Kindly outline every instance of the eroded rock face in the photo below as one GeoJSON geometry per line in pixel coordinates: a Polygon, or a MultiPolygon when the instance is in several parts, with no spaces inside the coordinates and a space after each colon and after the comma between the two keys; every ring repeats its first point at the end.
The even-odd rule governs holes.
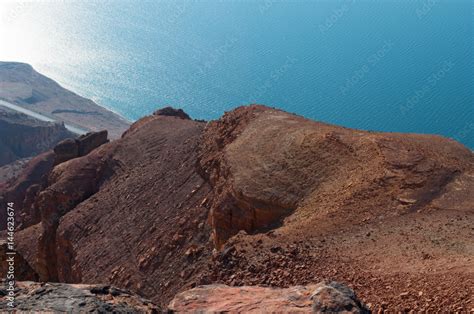
{"type": "Polygon", "coordinates": [[[373,133],[348,129],[316,122],[278,110],[256,105],[239,108],[208,124],[200,148],[200,169],[213,186],[214,196],[210,217],[215,244],[219,247],[240,230],[252,233],[266,231],[279,225],[285,217],[303,205],[312,202],[316,207],[329,209],[339,205],[359,202],[359,207],[372,208],[383,206],[387,208],[402,208],[408,211],[416,211],[425,206],[440,194],[446,185],[472,166],[472,152],[456,142],[434,136],[410,135],[373,133]],[[375,192],[375,197],[367,195],[375,192]]]}
{"type": "Polygon", "coordinates": [[[108,142],[108,131],[106,130],[101,130],[103,131],[95,132],[91,132],[84,135],[81,135],[78,139],[77,137],[78,151],[78,155],[80,156],[84,156],[88,154],[93,150],[102,145],[108,142]]]}
{"type": "Polygon", "coordinates": [[[47,151],[53,147],[59,142],[67,138],[76,136],[68,131],[63,124],[44,122],[33,119],[25,115],[0,107],[0,167],[22,158],[32,157],[47,151]]]}
{"type": "MultiPolygon", "coordinates": [[[[231,236],[242,230],[253,232],[270,228],[293,209],[295,205],[294,200],[278,201],[278,197],[284,197],[289,194],[276,195],[277,186],[268,188],[258,181],[258,173],[251,173],[259,164],[251,162],[245,165],[245,176],[252,176],[251,182],[257,183],[248,188],[245,186],[247,182],[237,181],[233,174],[240,173],[234,171],[232,163],[229,159],[228,147],[235,147],[234,152],[243,149],[238,154],[240,160],[245,159],[245,154],[250,153],[245,145],[239,144],[239,139],[248,127],[249,124],[270,109],[263,106],[254,106],[250,107],[242,107],[226,114],[219,120],[210,122],[202,137],[199,158],[199,165],[201,173],[213,186],[214,196],[210,216],[210,223],[213,229],[214,244],[219,248],[231,236]],[[244,188],[246,191],[255,190],[249,194],[245,194],[244,188]],[[265,189],[268,193],[260,194],[265,189]],[[259,195],[256,199],[253,195],[259,195]]],[[[272,153],[262,151],[262,155],[272,153]]],[[[252,145],[259,146],[252,140],[252,145]]],[[[268,173],[265,177],[269,178],[268,173]]]]}
{"type": "Polygon", "coordinates": [[[77,141],[74,139],[67,139],[59,143],[54,147],[55,159],[55,164],[59,164],[68,160],[79,157],[79,149],[77,141]]]}
{"type": "MultiPolygon", "coordinates": [[[[22,282],[18,281],[15,299],[15,311],[35,312],[40,311],[46,312],[103,313],[160,313],[161,309],[150,301],[130,292],[130,291],[102,285],[67,284],[57,283],[44,283],[24,281],[22,282]]],[[[4,310],[9,310],[6,292],[2,288],[0,296],[0,308],[4,310]]]]}
{"type": "MultiPolygon", "coordinates": [[[[27,227],[40,221],[40,212],[31,208],[36,200],[37,194],[41,188],[46,183],[48,175],[53,168],[55,160],[55,154],[50,151],[39,155],[28,162],[24,169],[18,178],[4,186],[0,193],[0,207],[5,208],[7,203],[12,202],[15,204],[16,214],[15,213],[16,228],[22,228],[27,227]]],[[[6,226],[6,211],[0,211],[0,230],[5,230],[6,226]]]]}
{"type": "Polygon", "coordinates": [[[76,139],[67,139],[59,143],[54,147],[54,151],[56,155],[55,165],[56,165],[71,159],[87,155],[93,150],[102,145],[108,142],[107,136],[108,132],[105,130],[98,132],[91,132],[81,136],[76,139]]]}
{"type": "MultiPolygon", "coordinates": [[[[69,160],[87,155],[93,150],[108,142],[107,137],[107,131],[100,131],[102,132],[89,133],[76,139],[66,139],[57,144],[52,151],[45,152],[34,158],[25,165],[23,170],[19,176],[14,180],[8,182],[0,191],[0,205],[4,206],[6,202],[13,202],[17,210],[15,217],[17,228],[21,229],[30,226],[39,222],[41,215],[41,205],[36,201],[40,201],[40,193],[53,183],[56,178],[50,178],[54,167],[69,160]]],[[[55,203],[47,205],[49,209],[59,207],[69,207],[73,205],[66,205],[59,203],[55,203]]],[[[0,230],[5,230],[5,219],[1,218],[6,214],[2,211],[0,214],[0,230]]],[[[96,184],[94,176],[93,182],[87,181],[92,189],[96,184]]],[[[81,176],[78,176],[78,181],[74,183],[80,188],[81,176]]],[[[79,189],[75,194],[80,193],[79,189]]]]}
{"type": "Polygon", "coordinates": [[[158,300],[168,300],[184,285],[190,285],[199,280],[212,247],[208,241],[210,229],[206,224],[209,209],[205,208],[209,187],[196,170],[197,146],[204,123],[169,116],[155,115],[137,122],[121,139],[104,145],[85,156],[72,159],[55,166],[49,175],[47,182],[35,199],[35,205],[41,214],[41,223],[22,231],[19,246],[43,281],[112,283],[158,300]],[[21,242],[26,238],[38,240],[21,242]]]}
{"type": "Polygon", "coordinates": [[[41,214],[42,231],[39,237],[38,243],[37,270],[42,281],[58,281],[56,247],[56,234],[60,219],[75,207],[98,191],[102,183],[108,179],[114,171],[115,165],[114,161],[110,157],[112,147],[104,146],[83,158],[76,158],[60,164],[53,169],[49,175],[47,185],[38,194],[33,208],[41,214]]]}
{"type": "Polygon", "coordinates": [[[239,313],[312,313],[370,313],[369,309],[357,298],[353,290],[339,283],[334,282],[328,283],[323,282],[317,285],[309,286],[297,286],[285,289],[269,288],[254,286],[232,287],[224,285],[213,285],[201,286],[178,294],[170,303],[168,307],[171,312],[182,313],[196,312],[203,313],[232,312],[239,313]]]}

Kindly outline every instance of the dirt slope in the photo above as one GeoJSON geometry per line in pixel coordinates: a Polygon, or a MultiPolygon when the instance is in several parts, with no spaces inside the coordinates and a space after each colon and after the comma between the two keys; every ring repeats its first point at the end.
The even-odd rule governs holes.
{"type": "Polygon", "coordinates": [[[372,307],[454,310],[472,308],[472,289],[474,281],[474,162],[473,153],[460,144],[440,137],[411,134],[368,133],[314,122],[279,111],[256,107],[238,109],[207,128],[206,135],[210,138],[219,138],[219,134],[238,133],[234,140],[220,146],[208,142],[203,151],[203,166],[215,187],[215,202],[210,211],[216,245],[221,245],[241,228],[248,233],[263,231],[276,224],[281,226],[263,236],[240,235],[232,239],[223,249],[228,255],[221,256],[215,266],[213,279],[236,285],[251,284],[282,286],[313,283],[325,279],[336,279],[351,284],[372,307]]]}

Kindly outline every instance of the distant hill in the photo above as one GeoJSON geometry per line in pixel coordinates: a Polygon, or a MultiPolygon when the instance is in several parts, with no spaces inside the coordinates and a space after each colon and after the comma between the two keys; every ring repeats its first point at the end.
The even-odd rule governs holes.
{"type": "Polygon", "coordinates": [[[128,128],[129,122],[112,112],[98,105],[91,100],[80,96],[62,87],[57,83],[51,79],[35,71],[32,66],[24,63],[10,62],[0,62],[0,99],[4,100],[60,121],[91,131],[108,130],[109,136],[113,139],[119,138],[124,130],[128,128]]]}

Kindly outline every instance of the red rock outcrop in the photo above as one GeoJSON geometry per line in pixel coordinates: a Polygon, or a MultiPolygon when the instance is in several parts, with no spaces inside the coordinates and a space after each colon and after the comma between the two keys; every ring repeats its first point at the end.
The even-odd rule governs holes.
{"type": "Polygon", "coordinates": [[[101,131],[88,133],[77,138],[76,142],[78,145],[78,153],[79,157],[84,156],[88,154],[93,150],[98,147],[108,142],[108,130],[103,130],[101,131]]]}
{"type": "Polygon", "coordinates": [[[60,219],[77,205],[87,199],[99,190],[100,187],[114,171],[115,163],[110,157],[111,152],[107,146],[103,146],[83,158],[76,158],[62,163],[54,168],[49,175],[47,186],[43,190],[38,193],[34,206],[34,210],[40,212],[41,216],[42,230],[39,237],[37,262],[36,267],[42,281],[58,281],[56,249],[56,233],[60,219]]]}
{"type": "MultiPolygon", "coordinates": [[[[107,131],[101,131],[80,136],[76,139],[67,139],[59,143],[54,147],[53,151],[46,152],[34,158],[25,165],[19,177],[6,183],[0,191],[0,205],[4,207],[6,202],[13,202],[18,210],[15,215],[16,223],[19,229],[24,228],[39,222],[41,214],[41,207],[38,202],[40,197],[40,193],[48,186],[48,179],[52,172],[55,166],[71,159],[87,155],[96,148],[108,142],[107,135],[107,131]]],[[[4,211],[0,215],[0,230],[4,230],[5,226],[4,211]]],[[[91,186],[96,184],[92,181],[91,186]]]]}
{"type": "MultiPolygon", "coordinates": [[[[292,221],[304,214],[308,217],[300,222],[304,224],[317,223],[310,218],[321,219],[322,212],[315,209],[340,213],[348,217],[358,217],[364,210],[372,213],[381,212],[387,215],[415,212],[427,207],[445,192],[445,188],[449,183],[462,178],[469,178],[473,163],[473,152],[456,142],[435,136],[409,135],[366,132],[342,128],[312,121],[280,111],[260,106],[252,106],[248,108],[240,108],[227,114],[220,120],[211,122],[206,129],[200,153],[200,167],[213,186],[214,196],[210,218],[216,245],[220,246],[240,230],[253,233],[270,229],[281,223],[283,218],[296,211],[292,221]]],[[[465,205],[466,210],[472,209],[472,199],[467,194],[472,185],[467,183],[460,187],[465,191],[465,196],[458,195],[456,202],[465,205]]]]}
{"type": "Polygon", "coordinates": [[[41,211],[41,223],[21,231],[19,238],[24,239],[37,238],[36,242],[19,240],[19,249],[30,261],[42,280],[51,281],[116,283],[119,287],[129,288],[144,295],[151,296],[156,300],[168,300],[185,285],[192,285],[204,269],[212,248],[208,241],[210,230],[206,223],[208,212],[204,200],[209,192],[209,187],[196,171],[197,155],[197,145],[205,123],[167,116],[157,115],[138,122],[119,140],[103,145],[87,155],[61,163],[51,171],[46,185],[38,194],[34,205],[41,211]],[[38,252],[32,256],[27,252],[38,252]]]}
{"type": "Polygon", "coordinates": [[[373,310],[429,310],[466,311],[472,308],[472,287],[474,282],[473,253],[470,247],[474,217],[474,158],[472,152],[457,142],[436,136],[358,131],[316,122],[263,106],[240,107],[209,124],[173,116],[153,115],[139,120],[118,140],[101,146],[87,155],[60,164],[52,170],[47,182],[33,197],[41,210],[41,222],[20,231],[18,235],[18,251],[43,279],[70,282],[99,282],[133,290],[164,306],[176,293],[199,284],[224,283],[234,286],[261,285],[284,287],[333,280],[349,284],[373,310]]]}
{"type": "Polygon", "coordinates": [[[312,286],[299,286],[283,289],[253,286],[231,287],[224,285],[214,285],[202,286],[180,293],[170,302],[168,309],[174,313],[289,313],[370,313],[369,309],[358,299],[352,289],[336,282],[327,283],[322,282],[312,286]]]}
{"type": "MultiPolygon", "coordinates": [[[[32,208],[38,193],[42,186],[46,183],[48,175],[53,168],[55,159],[55,154],[51,151],[39,155],[28,162],[24,169],[21,173],[19,177],[7,183],[0,191],[0,206],[5,209],[6,203],[13,202],[16,209],[15,218],[17,228],[23,228],[39,222],[40,218],[40,213],[32,208]]],[[[0,230],[5,230],[6,226],[6,211],[0,211],[0,230]]]]}
{"type": "Polygon", "coordinates": [[[62,141],[55,146],[53,150],[56,156],[55,157],[55,163],[56,165],[71,159],[79,157],[79,146],[76,140],[71,138],[62,141]]]}
{"type": "Polygon", "coordinates": [[[56,155],[55,165],[59,164],[68,160],[86,155],[96,148],[108,142],[107,134],[108,135],[107,130],[96,132],[92,132],[82,135],[75,139],[67,139],[59,143],[54,147],[54,151],[56,155]]]}

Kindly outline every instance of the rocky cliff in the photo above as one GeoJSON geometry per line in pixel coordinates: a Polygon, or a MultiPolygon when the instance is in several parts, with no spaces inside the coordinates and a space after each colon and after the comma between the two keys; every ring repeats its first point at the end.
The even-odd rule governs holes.
{"type": "MultiPolygon", "coordinates": [[[[103,131],[82,135],[75,139],[69,138],[60,142],[51,150],[43,153],[31,159],[23,168],[18,177],[9,180],[0,187],[0,206],[6,209],[7,203],[12,202],[16,205],[15,220],[19,229],[22,229],[40,222],[41,213],[37,205],[37,198],[39,198],[39,193],[45,189],[48,185],[48,178],[52,172],[54,167],[62,163],[72,159],[85,156],[98,147],[108,142],[107,131],[103,131]]],[[[6,211],[0,211],[0,230],[6,229],[6,211]]]]}
{"type": "Polygon", "coordinates": [[[371,310],[467,310],[471,308],[474,277],[472,242],[474,217],[474,158],[472,152],[457,142],[437,136],[358,131],[312,121],[268,107],[254,105],[236,109],[209,123],[192,120],[181,112],[169,109],[157,112],[134,123],[121,139],[102,145],[83,156],[55,163],[53,157],[44,157],[51,165],[43,173],[44,180],[31,195],[30,223],[19,221],[17,251],[41,280],[77,283],[103,283],[134,291],[165,307],[176,293],[202,284],[223,283],[233,286],[262,285],[277,287],[314,284],[323,280],[336,280],[353,287],[371,310]]]}
{"type": "Polygon", "coordinates": [[[92,101],[82,97],[60,86],[59,84],[34,70],[30,65],[22,63],[12,62],[0,62],[0,98],[7,101],[38,113],[43,114],[56,120],[68,123],[81,128],[92,131],[108,130],[111,138],[114,139],[119,138],[128,127],[130,123],[116,114],[99,106],[92,101]]]}
{"type": "Polygon", "coordinates": [[[73,138],[77,136],[65,129],[64,124],[44,122],[31,118],[23,114],[19,113],[0,107],[0,166],[4,166],[17,160],[35,156],[52,148],[60,141],[67,138],[73,138]]]}

